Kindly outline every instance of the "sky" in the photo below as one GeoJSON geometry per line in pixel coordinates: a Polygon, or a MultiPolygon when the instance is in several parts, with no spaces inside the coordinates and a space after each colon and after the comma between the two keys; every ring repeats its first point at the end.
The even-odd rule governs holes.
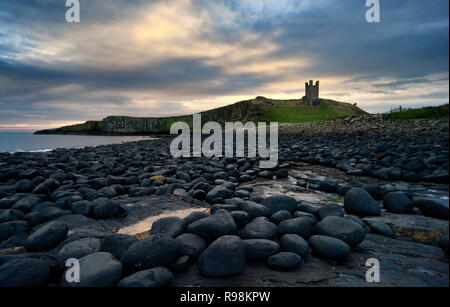
{"type": "Polygon", "coordinates": [[[279,99],[301,98],[304,94],[304,83],[311,79],[320,80],[320,97],[354,103],[372,113],[389,111],[393,107],[417,107],[449,103],[449,0],[380,0],[380,23],[368,23],[365,18],[366,11],[365,0],[150,0],[80,0],[80,23],[66,23],[65,0],[0,0],[0,130],[35,130],[101,119],[109,115],[143,116],[147,117],[189,114],[260,96],[279,99]]]}

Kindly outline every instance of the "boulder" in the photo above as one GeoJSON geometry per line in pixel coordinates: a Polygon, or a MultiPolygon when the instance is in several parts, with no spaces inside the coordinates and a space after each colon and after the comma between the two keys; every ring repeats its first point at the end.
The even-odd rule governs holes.
{"type": "Polygon", "coordinates": [[[280,241],[280,245],[283,251],[288,252],[293,252],[299,255],[302,259],[306,259],[309,253],[309,247],[307,242],[300,236],[296,234],[285,234],[281,236],[280,241]]]}
{"type": "Polygon", "coordinates": [[[383,190],[381,186],[377,184],[364,184],[361,188],[365,190],[376,200],[381,200],[384,194],[383,190]]]}
{"type": "Polygon", "coordinates": [[[449,218],[449,199],[442,199],[427,197],[413,197],[413,205],[418,207],[423,214],[441,219],[448,220],[449,218]]]}
{"type": "Polygon", "coordinates": [[[83,201],[78,201],[71,204],[71,209],[74,214],[78,214],[86,216],[90,216],[92,211],[93,206],[91,202],[86,200],[81,200],[83,201]]]}
{"type": "Polygon", "coordinates": [[[239,236],[243,239],[273,239],[277,234],[277,226],[271,222],[263,221],[252,221],[239,231],[239,236]]]}
{"type": "Polygon", "coordinates": [[[78,240],[73,241],[63,246],[58,253],[58,260],[63,264],[67,259],[71,258],[80,259],[83,257],[93,253],[99,252],[101,248],[101,240],[98,238],[83,238],[78,240]]]}
{"type": "Polygon", "coordinates": [[[401,214],[411,213],[413,207],[413,203],[412,202],[404,193],[398,192],[390,192],[383,197],[383,205],[386,210],[393,213],[403,213],[401,214]]]}
{"type": "Polygon", "coordinates": [[[323,220],[325,218],[329,216],[334,216],[343,217],[344,215],[344,211],[341,206],[334,204],[328,204],[322,206],[317,210],[316,215],[319,220],[323,220]]]}
{"type": "Polygon", "coordinates": [[[282,168],[283,169],[279,169],[276,173],[276,177],[280,179],[283,178],[287,178],[289,174],[288,171],[288,169],[282,168]]]}
{"type": "Polygon", "coordinates": [[[18,234],[27,232],[29,228],[29,223],[26,221],[10,221],[8,222],[0,223],[0,242],[7,239],[12,236],[18,234]]]}
{"type": "Polygon", "coordinates": [[[296,253],[288,252],[280,252],[276,254],[271,256],[267,259],[267,263],[270,268],[277,270],[289,270],[294,269],[299,266],[300,266],[302,258],[297,254],[296,253]]]}
{"type": "Polygon", "coordinates": [[[186,217],[184,218],[184,222],[185,221],[187,225],[191,224],[196,221],[207,217],[211,216],[210,214],[202,211],[195,211],[191,213],[186,217]]]}
{"type": "Polygon", "coordinates": [[[234,211],[230,213],[234,220],[238,228],[242,228],[243,227],[250,222],[251,218],[249,214],[247,212],[243,211],[234,211]]]}
{"type": "Polygon", "coordinates": [[[240,210],[240,206],[236,204],[218,204],[211,206],[210,209],[211,214],[214,214],[217,210],[222,209],[223,209],[229,212],[240,210]]]}
{"type": "Polygon", "coordinates": [[[280,251],[280,247],[279,244],[273,241],[264,239],[251,239],[247,240],[243,240],[245,247],[246,261],[255,261],[264,260],[267,258],[280,251]]]}
{"type": "Polygon", "coordinates": [[[290,219],[292,218],[292,214],[288,211],[284,210],[281,210],[271,215],[270,219],[273,223],[278,224],[283,221],[286,220],[290,219]]]}
{"type": "Polygon", "coordinates": [[[198,235],[209,241],[215,240],[217,238],[226,235],[233,235],[237,233],[237,227],[230,213],[223,209],[219,209],[212,215],[208,217],[198,220],[187,227],[187,231],[194,234],[198,235]]]}
{"type": "Polygon", "coordinates": [[[375,222],[371,222],[370,225],[371,230],[373,233],[389,237],[395,237],[395,233],[391,227],[385,223],[383,222],[377,221],[373,221],[375,222]]]}
{"type": "Polygon", "coordinates": [[[281,210],[285,210],[291,212],[291,213],[297,210],[298,208],[298,204],[297,200],[291,197],[282,195],[278,195],[280,196],[272,196],[264,199],[261,204],[266,207],[269,211],[270,215],[281,210]]]}
{"type": "Polygon", "coordinates": [[[253,218],[261,216],[268,216],[269,214],[269,210],[264,206],[255,202],[251,201],[247,201],[241,205],[241,210],[245,211],[246,212],[253,218]]]}
{"type": "Polygon", "coordinates": [[[193,258],[196,258],[205,250],[206,246],[205,240],[201,237],[193,234],[187,233],[183,234],[182,234],[175,239],[178,245],[179,252],[183,255],[186,255],[193,258]]]}
{"type": "Polygon", "coordinates": [[[318,209],[318,208],[312,206],[312,205],[305,203],[304,204],[303,202],[298,205],[298,211],[299,211],[315,215],[318,209]]]}
{"type": "Polygon", "coordinates": [[[12,209],[8,209],[2,212],[0,210],[0,223],[19,220],[23,218],[24,216],[23,212],[18,210],[12,209]]]}
{"type": "Polygon", "coordinates": [[[207,193],[206,197],[206,201],[211,204],[216,203],[223,203],[225,199],[230,198],[233,196],[233,191],[228,189],[225,185],[221,185],[214,187],[212,190],[207,193]]]}
{"type": "Polygon", "coordinates": [[[310,237],[312,235],[314,228],[314,224],[313,220],[307,217],[298,217],[300,218],[295,218],[283,221],[278,225],[278,230],[279,234],[297,234],[301,236],[306,239],[310,237]]]}
{"type": "Polygon", "coordinates": [[[186,271],[191,261],[190,257],[186,255],[183,255],[170,264],[169,268],[173,273],[177,274],[186,271]]]}
{"type": "Polygon", "coordinates": [[[51,276],[51,268],[49,264],[43,260],[31,258],[16,258],[18,259],[13,259],[0,266],[0,287],[46,287],[51,276]]]}
{"type": "Polygon", "coordinates": [[[68,232],[68,228],[65,224],[57,222],[51,222],[41,227],[30,235],[25,242],[25,248],[29,251],[45,251],[50,250],[55,247],[61,242],[65,239],[68,232]]]}
{"type": "Polygon", "coordinates": [[[154,235],[137,242],[131,245],[126,252],[122,255],[121,260],[125,266],[135,270],[141,270],[161,266],[168,266],[175,258],[177,256],[178,248],[177,242],[171,237],[162,235],[154,235]]]}
{"type": "Polygon", "coordinates": [[[236,236],[230,236],[226,235],[219,238],[210,245],[201,255],[198,260],[201,274],[208,277],[225,277],[235,275],[241,273],[244,268],[246,260],[245,249],[244,244],[240,238],[236,236]]]}
{"type": "Polygon", "coordinates": [[[117,285],[119,287],[141,287],[139,288],[148,287],[164,287],[170,284],[173,278],[173,274],[167,268],[163,267],[156,267],[154,268],[145,270],[137,272],[119,281],[117,285]]]}
{"type": "Polygon", "coordinates": [[[359,244],[364,240],[365,236],[365,231],[363,227],[359,224],[347,218],[340,217],[336,216],[330,216],[316,224],[316,229],[318,233],[340,239],[345,242],[351,247],[353,247],[359,244]]]}
{"type": "Polygon", "coordinates": [[[181,234],[185,231],[186,227],[186,222],[182,219],[178,217],[165,217],[157,220],[153,222],[150,232],[151,235],[167,235],[174,238],[181,234]]]}
{"type": "Polygon", "coordinates": [[[119,206],[116,202],[107,200],[109,201],[107,201],[103,202],[95,206],[92,211],[92,216],[97,219],[106,219],[111,218],[115,216],[119,213],[119,206]]]}
{"type": "Polygon", "coordinates": [[[345,195],[344,200],[344,208],[347,212],[359,215],[375,216],[381,214],[381,209],[377,202],[372,198],[368,192],[360,188],[354,187],[349,190],[345,195]]]}
{"type": "Polygon", "coordinates": [[[350,246],[342,240],[335,238],[327,236],[319,235],[313,235],[308,242],[312,250],[317,256],[325,258],[336,261],[342,261],[346,259],[349,255],[351,251],[350,246]]]}
{"type": "Polygon", "coordinates": [[[19,200],[13,205],[12,205],[11,209],[14,209],[19,210],[25,213],[26,213],[30,212],[33,207],[41,202],[41,198],[35,196],[29,195],[19,200]]]}
{"type": "Polygon", "coordinates": [[[127,251],[130,246],[139,240],[135,237],[130,235],[122,234],[113,234],[108,236],[104,239],[102,243],[101,250],[112,254],[112,255],[118,259],[121,259],[122,255],[127,251]]]}
{"type": "Polygon", "coordinates": [[[80,270],[80,282],[68,282],[65,275],[68,274],[71,267],[68,267],[61,277],[60,285],[64,287],[112,287],[116,285],[122,274],[122,263],[119,261],[110,254],[106,252],[96,252],[83,257],[79,260],[80,270]]]}

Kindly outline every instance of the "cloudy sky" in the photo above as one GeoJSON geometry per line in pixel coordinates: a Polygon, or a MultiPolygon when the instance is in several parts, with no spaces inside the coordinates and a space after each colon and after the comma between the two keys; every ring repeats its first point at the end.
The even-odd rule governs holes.
{"type": "Polygon", "coordinates": [[[354,102],[369,112],[383,112],[399,105],[406,107],[443,104],[449,102],[449,0],[381,0],[381,23],[366,23],[364,0],[81,0],[81,22],[69,24],[65,20],[65,0],[0,0],[0,130],[32,130],[104,118],[109,115],[158,116],[187,114],[221,106],[260,95],[272,98],[300,98],[304,93],[304,81],[318,78],[321,82],[321,96],[342,101],[354,102]]]}

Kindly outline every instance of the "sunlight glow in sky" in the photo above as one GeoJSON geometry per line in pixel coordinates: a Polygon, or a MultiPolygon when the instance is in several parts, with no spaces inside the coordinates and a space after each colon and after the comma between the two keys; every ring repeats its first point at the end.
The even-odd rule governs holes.
{"type": "Polygon", "coordinates": [[[354,103],[370,112],[384,112],[395,106],[414,107],[449,103],[448,55],[449,5],[447,0],[423,0],[381,1],[381,23],[372,25],[365,21],[365,0],[338,1],[324,0],[157,0],[153,1],[139,0],[81,0],[81,21],[78,25],[65,23],[65,0],[31,0],[27,1],[1,0],[0,5],[0,130],[21,130],[46,128],[104,118],[109,115],[160,116],[188,114],[213,108],[261,95],[272,98],[301,98],[304,93],[304,82],[311,79],[321,81],[321,97],[354,103]]]}

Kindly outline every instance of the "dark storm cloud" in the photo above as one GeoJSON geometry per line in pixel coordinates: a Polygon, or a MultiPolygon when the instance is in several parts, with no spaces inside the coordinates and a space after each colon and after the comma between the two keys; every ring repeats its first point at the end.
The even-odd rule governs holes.
{"type": "MultiPolygon", "coordinates": [[[[0,76],[7,78],[12,87],[3,89],[3,97],[0,97],[0,102],[9,101],[16,103],[33,103],[44,100],[52,100],[52,95],[37,95],[34,99],[30,100],[27,94],[33,94],[38,88],[42,91],[46,89],[67,84],[74,84],[82,86],[84,90],[94,89],[117,90],[169,89],[173,91],[178,91],[177,87],[181,87],[182,92],[194,94],[200,89],[207,94],[215,94],[219,95],[228,93],[237,92],[269,82],[268,78],[254,74],[240,74],[228,75],[223,73],[220,67],[205,65],[201,59],[178,59],[141,67],[126,69],[104,69],[84,67],[69,67],[58,69],[52,69],[13,62],[0,61],[0,76]]],[[[55,100],[63,98],[55,96],[55,100]]]]}
{"type": "MultiPolygon", "coordinates": [[[[237,45],[251,50],[255,41],[242,39],[249,33],[261,41],[271,42],[277,47],[260,58],[260,62],[290,58],[311,58],[310,65],[289,68],[291,74],[321,78],[343,77],[342,88],[358,89],[361,82],[370,85],[366,93],[387,95],[398,89],[416,85],[448,83],[449,0],[381,0],[381,23],[371,25],[365,21],[365,0],[331,1],[292,0],[285,1],[192,0],[190,14],[198,20],[207,16],[213,21],[191,38],[214,43],[237,45]],[[445,75],[437,78],[432,75],[445,75]]],[[[270,74],[247,72],[234,72],[201,56],[173,57],[137,66],[106,66],[88,64],[76,58],[64,61],[56,57],[23,58],[27,51],[38,47],[40,43],[53,37],[63,39],[66,29],[86,29],[126,17],[134,12],[140,12],[145,5],[165,1],[129,0],[104,1],[100,0],[81,0],[81,24],[76,26],[65,23],[65,0],[31,0],[27,1],[1,0],[0,8],[0,120],[11,118],[18,120],[28,114],[45,117],[57,101],[59,110],[51,115],[71,119],[84,117],[81,113],[74,116],[73,106],[83,97],[87,103],[128,107],[134,98],[122,92],[159,90],[173,95],[171,100],[154,105],[164,113],[183,110],[183,106],[175,101],[181,97],[198,97],[243,95],[254,89],[261,89],[286,77],[284,72],[275,70],[270,74]],[[52,107],[43,107],[42,103],[51,103],[52,107]]],[[[425,97],[448,100],[448,91],[442,89],[425,97]]],[[[95,54],[101,42],[96,47],[86,46],[86,52],[95,54]]],[[[329,93],[339,98],[345,94],[334,89],[329,93]]],[[[302,88],[289,88],[284,93],[295,93],[302,88]]]]}
{"type": "Polygon", "coordinates": [[[434,82],[444,81],[448,81],[448,78],[442,78],[437,80],[433,80],[421,78],[419,79],[402,80],[388,83],[376,84],[372,85],[377,88],[395,89],[403,87],[407,85],[416,84],[430,84],[434,82]]]}

